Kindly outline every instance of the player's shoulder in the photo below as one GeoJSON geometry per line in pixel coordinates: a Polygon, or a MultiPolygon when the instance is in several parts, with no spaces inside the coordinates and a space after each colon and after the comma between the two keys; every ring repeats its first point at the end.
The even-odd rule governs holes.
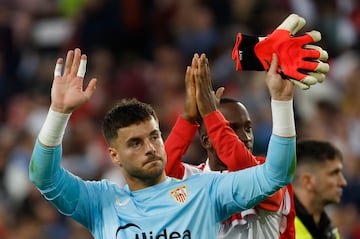
{"type": "Polygon", "coordinates": [[[215,178],[216,174],[206,173],[203,170],[196,167],[189,167],[188,170],[186,168],[184,178],[179,180],[180,181],[188,182],[192,182],[192,181],[198,184],[201,181],[207,182],[213,180],[211,179],[215,178]]]}
{"type": "MultiPolygon", "coordinates": [[[[119,184],[108,179],[103,179],[99,180],[91,180],[85,181],[85,184],[87,188],[97,192],[102,191],[111,192],[122,191],[124,188],[124,186],[120,186],[119,184]]],[[[126,188],[126,185],[125,186],[126,188]]]]}

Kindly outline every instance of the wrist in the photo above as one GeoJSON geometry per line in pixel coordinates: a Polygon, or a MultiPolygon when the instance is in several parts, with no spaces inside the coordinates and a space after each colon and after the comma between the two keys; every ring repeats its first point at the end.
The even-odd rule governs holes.
{"type": "Polygon", "coordinates": [[[39,141],[43,144],[43,145],[52,147],[61,144],[65,130],[66,127],[69,119],[71,115],[71,113],[66,114],[64,113],[57,112],[50,108],[48,112],[47,116],[38,136],[39,141]]]}
{"type": "Polygon", "coordinates": [[[273,125],[273,134],[277,135],[281,137],[295,137],[296,135],[295,124],[293,108],[293,100],[283,101],[272,99],[271,102],[272,115],[273,125]]]}
{"type": "Polygon", "coordinates": [[[287,96],[271,96],[271,99],[275,101],[292,101],[293,99],[293,95],[289,95],[287,96]]]}
{"type": "Polygon", "coordinates": [[[197,117],[192,117],[185,113],[182,113],[181,117],[185,120],[192,124],[195,124],[197,121],[197,117]]]}

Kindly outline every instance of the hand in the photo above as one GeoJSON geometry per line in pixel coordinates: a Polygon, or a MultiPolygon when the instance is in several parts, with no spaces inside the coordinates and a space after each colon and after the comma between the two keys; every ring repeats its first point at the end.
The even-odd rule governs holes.
{"type": "Polygon", "coordinates": [[[195,123],[198,118],[199,118],[199,114],[196,101],[195,80],[194,72],[195,70],[198,66],[199,55],[198,54],[194,54],[192,61],[192,65],[187,67],[186,71],[185,80],[185,86],[186,90],[185,101],[184,111],[182,115],[184,119],[191,123],[195,123]]]}
{"type": "Polygon", "coordinates": [[[273,55],[269,70],[266,75],[265,81],[269,90],[272,99],[282,101],[288,101],[293,99],[294,91],[294,86],[292,82],[288,80],[283,79],[279,73],[278,74],[276,70],[278,66],[278,58],[276,54],[273,54],[273,55]]]}
{"type": "Polygon", "coordinates": [[[62,113],[71,113],[78,107],[90,99],[95,90],[96,86],[96,78],[92,78],[87,87],[83,91],[83,84],[86,67],[87,57],[85,54],[81,54],[81,50],[77,48],[78,49],[73,50],[69,50],[67,54],[64,72],[62,76],[61,75],[63,60],[62,58],[59,58],[56,63],[54,74],[54,78],[52,86],[51,95],[51,106],[52,110],[62,113]]]}
{"type": "Polygon", "coordinates": [[[216,95],[213,89],[211,80],[209,63],[207,58],[205,54],[201,54],[200,58],[198,60],[198,66],[195,70],[195,80],[196,94],[196,98],[198,109],[202,118],[203,118],[208,114],[212,112],[217,110],[217,103],[220,99],[216,97],[221,97],[223,89],[218,90],[216,95]]]}

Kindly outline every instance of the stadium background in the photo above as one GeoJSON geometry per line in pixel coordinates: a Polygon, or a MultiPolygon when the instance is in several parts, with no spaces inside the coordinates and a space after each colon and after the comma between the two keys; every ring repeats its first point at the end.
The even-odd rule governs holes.
{"type": "MultiPolygon", "coordinates": [[[[307,23],[301,34],[309,30],[316,29],[322,33],[323,38],[319,44],[328,51],[331,69],[324,83],[314,86],[308,91],[296,90],[295,108],[296,112],[296,125],[298,138],[308,137],[330,141],[343,151],[345,165],[344,172],[348,183],[341,204],[327,208],[329,213],[344,239],[360,238],[359,210],[360,206],[360,179],[358,175],[360,155],[360,0],[221,0],[180,0],[0,0],[0,208],[0,239],[83,239],[92,238],[81,225],[60,215],[34,188],[28,181],[28,166],[34,140],[48,110],[50,89],[56,58],[65,54],[68,49],[79,47],[88,55],[88,68],[86,76],[99,78],[97,90],[92,100],[73,115],[64,139],[64,167],[85,179],[112,178],[117,171],[108,158],[100,127],[101,118],[109,105],[119,98],[134,97],[152,104],[158,112],[163,133],[165,138],[183,108],[185,67],[189,65],[193,54],[205,52],[210,60],[214,87],[225,86],[225,95],[238,98],[246,105],[253,120],[256,154],[265,154],[271,130],[271,118],[263,72],[235,72],[235,65],[231,58],[231,52],[237,32],[262,35],[269,33],[290,13],[297,13],[306,19],[307,23]]],[[[206,157],[195,137],[194,143],[183,159],[188,162],[198,163],[206,157]]]]}

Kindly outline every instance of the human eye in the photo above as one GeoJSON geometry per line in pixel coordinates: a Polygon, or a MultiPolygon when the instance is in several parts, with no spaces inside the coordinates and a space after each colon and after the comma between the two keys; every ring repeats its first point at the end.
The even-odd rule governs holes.
{"type": "Polygon", "coordinates": [[[135,139],[128,142],[128,147],[132,148],[136,148],[140,147],[141,143],[140,140],[135,139]]]}
{"type": "Polygon", "coordinates": [[[151,136],[151,140],[154,141],[158,140],[159,139],[159,135],[157,134],[155,134],[151,136]]]}
{"type": "Polygon", "coordinates": [[[249,133],[252,131],[252,126],[250,125],[245,128],[246,132],[250,132],[249,133]]]}
{"type": "Polygon", "coordinates": [[[244,125],[244,129],[247,133],[251,133],[253,128],[251,123],[249,122],[248,122],[244,125]]]}
{"type": "Polygon", "coordinates": [[[160,137],[160,132],[156,131],[157,132],[153,132],[150,136],[151,141],[155,141],[159,140],[161,136],[160,137]]]}

